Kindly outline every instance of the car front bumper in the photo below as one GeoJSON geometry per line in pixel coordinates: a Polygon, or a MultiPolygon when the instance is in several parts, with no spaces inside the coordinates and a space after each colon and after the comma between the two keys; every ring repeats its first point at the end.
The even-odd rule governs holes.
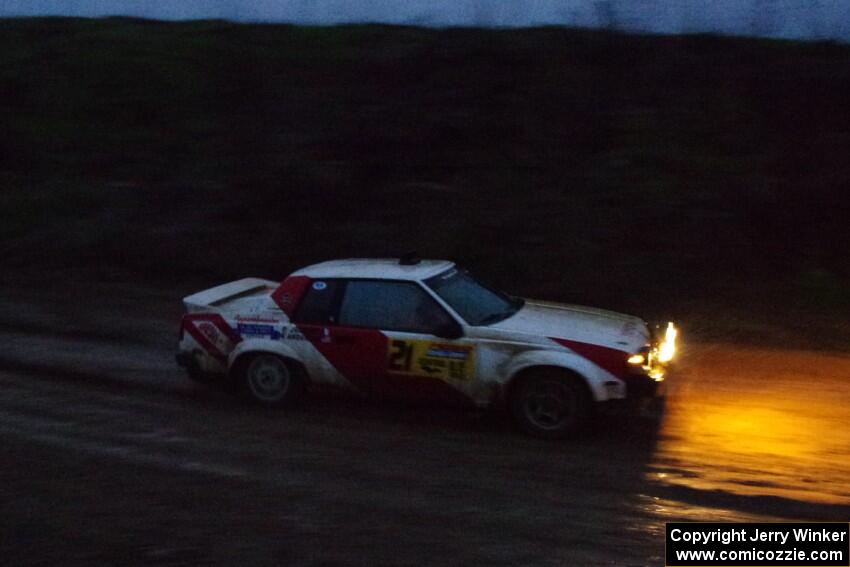
{"type": "Polygon", "coordinates": [[[656,380],[647,375],[637,375],[621,378],[625,384],[626,394],[624,398],[612,399],[597,403],[598,414],[611,416],[620,415],[635,415],[643,417],[660,418],[666,404],[667,380],[656,380]]]}
{"type": "Polygon", "coordinates": [[[661,397],[666,393],[666,387],[667,381],[663,379],[660,380],[649,375],[643,374],[637,374],[622,378],[626,385],[626,393],[625,400],[630,400],[650,398],[661,397]]]}

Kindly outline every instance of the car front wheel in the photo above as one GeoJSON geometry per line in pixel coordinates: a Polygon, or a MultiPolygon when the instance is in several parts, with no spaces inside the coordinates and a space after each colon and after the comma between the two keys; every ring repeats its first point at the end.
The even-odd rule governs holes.
{"type": "Polygon", "coordinates": [[[514,389],[511,400],[511,409],[519,427],[525,432],[536,437],[548,439],[557,439],[566,437],[579,431],[589,420],[591,413],[591,399],[589,393],[579,377],[566,372],[548,368],[530,371],[514,389]]]}

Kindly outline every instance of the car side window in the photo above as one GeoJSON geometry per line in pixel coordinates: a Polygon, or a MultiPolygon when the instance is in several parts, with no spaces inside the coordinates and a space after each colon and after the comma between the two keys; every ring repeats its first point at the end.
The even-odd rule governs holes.
{"type": "Polygon", "coordinates": [[[443,308],[432,299],[427,293],[414,283],[382,281],[353,280],[348,282],[340,308],[339,325],[347,326],[433,334],[437,329],[453,321],[443,308]]]}
{"type": "Polygon", "coordinates": [[[322,325],[335,323],[334,318],[337,297],[343,283],[339,280],[314,280],[309,286],[299,304],[294,315],[293,320],[299,323],[314,324],[322,325]]]}

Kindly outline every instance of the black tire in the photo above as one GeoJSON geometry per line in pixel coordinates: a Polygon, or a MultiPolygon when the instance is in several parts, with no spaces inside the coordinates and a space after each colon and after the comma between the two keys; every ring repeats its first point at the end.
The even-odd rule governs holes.
{"type": "Polygon", "coordinates": [[[186,359],[185,365],[185,369],[187,377],[194,382],[199,384],[208,385],[212,384],[215,380],[215,375],[203,371],[198,360],[203,354],[199,351],[195,351],[191,353],[191,357],[186,359]]]}
{"type": "Polygon", "coordinates": [[[510,401],[511,410],[519,428],[526,433],[532,436],[545,439],[561,439],[574,434],[586,426],[592,414],[592,402],[589,391],[581,378],[571,373],[554,368],[541,368],[527,371],[512,390],[510,401]]]}
{"type": "Polygon", "coordinates": [[[272,407],[285,407],[292,406],[301,399],[304,391],[304,380],[303,373],[298,365],[274,354],[268,353],[260,353],[251,355],[237,361],[237,377],[244,392],[252,401],[261,405],[272,407]]]}

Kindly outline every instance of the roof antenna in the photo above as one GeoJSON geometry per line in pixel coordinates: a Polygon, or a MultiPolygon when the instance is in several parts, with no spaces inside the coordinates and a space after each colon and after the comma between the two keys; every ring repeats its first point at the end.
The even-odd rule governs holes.
{"type": "Polygon", "coordinates": [[[415,265],[420,263],[421,259],[417,251],[411,251],[402,255],[399,260],[399,265],[415,265]]]}

